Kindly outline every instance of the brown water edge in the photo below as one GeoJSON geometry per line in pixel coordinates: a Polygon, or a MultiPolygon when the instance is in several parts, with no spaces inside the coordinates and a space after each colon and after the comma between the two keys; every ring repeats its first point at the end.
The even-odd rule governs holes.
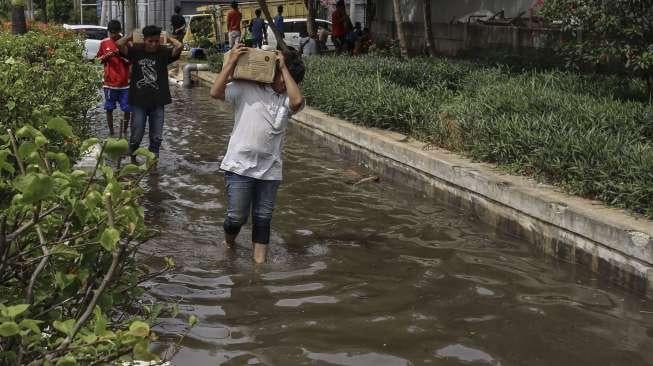
{"type": "MultiPolygon", "coordinates": [[[[274,217],[270,263],[260,267],[252,266],[249,228],[243,231],[238,249],[231,253],[220,247],[224,206],[223,178],[218,168],[232,124],[232,112],[222,104],[209,99],[207,89],[173,90],[175,102],[167,108],[164,143],[159,169],[145,181],[147,222],[161,234],[143,246],[143,254],[154,267],[167,255],[175,257],[178,269],[147,284],[149,295],[165,301],[180,301],[182,319],[161,319],[157,328],[164,340],[185,329],[185,319],[193,313],[201,321],[188,335],[174,361],[175,365],[505,365],[653,365],[653,307],[650,302],[596,280],[589,272],[546,258],[526,243],[496,233],[494,229],[473,221],[465,212],[429,200],[397,184],[379,183],[351,184],[370,173],[361,168],[354,167],[329,150],[291,133],[285,154],[285,176],[274,217]]],[[[97,113],[98,126],[104,126],[102,112],[97,113]]]]}

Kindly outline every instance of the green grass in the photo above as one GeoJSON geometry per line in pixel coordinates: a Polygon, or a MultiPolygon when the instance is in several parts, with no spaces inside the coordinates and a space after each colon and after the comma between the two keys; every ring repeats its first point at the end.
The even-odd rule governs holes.
{"type": "Polygon", "coordinates": [[[599,200],[653,218],[653,111],[641,82],[614,77],[592,77],[557,71],[526,71],[519,73],[505,67],[495,67],[441,59],[415,59],[404,61],[388,58],[319,57],[306,59],[308,72],[302,87],[310,105],[332,115],[363,125],[394,130],[466,155],[480,161],[495,163],[513,173],[523,174],[560,186],[570,193],[599,200]]]}

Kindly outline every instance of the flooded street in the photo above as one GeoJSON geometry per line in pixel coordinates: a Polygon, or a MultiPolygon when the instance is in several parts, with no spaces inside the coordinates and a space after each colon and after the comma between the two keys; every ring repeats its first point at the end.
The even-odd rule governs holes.
{"type": "MultiPolygon", "coordinates": [[[[286,144],[284,175],[272,224],[271,248],[267,265],[253,266],[249,224],[241,233],[236,251],[223,249],[224,180],[219,168],[233,123],[230,108],[208,97],[208,89],[172,89],[174,103],[167,107],[162,152],[158,171],[145,180],[146,221],[161,234],[141,247],[148,264],[158,266],[164,256],[173,256],[178,269],[147,284],[149,294],[161,300],[179,303],[183,319],[194,313],[200,322],[183,341],[183,347],[173,360],[175,365],[201,366],[228,365],[485,365],[653,365],[653,303],[599,282],[586,270],[545,258],[527,243],[495,233],[493,228],[474,221],[469,215],[386,181],[352,184],[372,173],[345,161],[333,152],[290,133],[286,144]]],[[[158,329],[162,336],[183,331],[185,320],[162,319],[158,329]]],[[[100,110],[97,125],[105,124],[100,110]]]]}

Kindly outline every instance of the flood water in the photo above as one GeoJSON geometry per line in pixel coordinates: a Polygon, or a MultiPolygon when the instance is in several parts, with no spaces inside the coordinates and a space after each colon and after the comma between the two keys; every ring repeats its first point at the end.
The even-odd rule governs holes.
{"type": "MultiPolygon", "coordinates": [[[[231,252],[223,247],[224,181],[219,167],[232,125],[232,112],[224,105],[209,98],[207,89],[184,90],[173,88],[174,103],[166,109],[165,135],[159,168],[145,181],[146,220],[160,234],[141,248],[148,264],[155,266],[166,256],[173,256],[178,269],[147,284],[149,296],[180,304],[181,319],[161,319],[157,328],[164,343],[173,334],[184,330],[185,318],[194,313],[200,323],[187,335],[173,361],[175,365],[203,366],[226,365],[534,365],[653,365],[653,304],[599,281],[587,270],[549,260],[526,243],[498,233],[453,207],[447,207],[397,184],[383,181],[352,184],[372,173],[351,164],[333,152],[290,133],[285,152],[285,180],[279,192],[273,224],[269,264],[253,266],[249,226],[242,231],[237,249],[231,252]]],[[[104,119],[98,111],[97,126],[103,126],[104,119]]]]}

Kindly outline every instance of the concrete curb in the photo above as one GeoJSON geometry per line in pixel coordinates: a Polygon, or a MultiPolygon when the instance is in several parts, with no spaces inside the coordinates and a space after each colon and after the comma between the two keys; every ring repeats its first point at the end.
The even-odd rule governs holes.
{"type": "MultiPolygon", "coordinates": [[[[608,207],[599,202],[584,199],[566,194],[548,185],[544,185],[523,177],[504,174],[492,165],[472,162],[468,159],[442,149],[427,149],[427,145],[397,133],[358,126],[329,116],[316,110],[307,108],[294,117],[294,127],[301,134],[317,142],[325,144],[354,161],[364,164],[381,175],[424,192],[445,202],[471,211],[481,220],[494,226],[499,230],[521,237],[536,245],[546,253],[570,262],[582,264],[612,281],[636,292],[653,296],[653,221],[634,217],[624,211],[608,207]]],[[[216,74],[200,71],[197,76],[204,85],[211,84],[216,74]]]]}

